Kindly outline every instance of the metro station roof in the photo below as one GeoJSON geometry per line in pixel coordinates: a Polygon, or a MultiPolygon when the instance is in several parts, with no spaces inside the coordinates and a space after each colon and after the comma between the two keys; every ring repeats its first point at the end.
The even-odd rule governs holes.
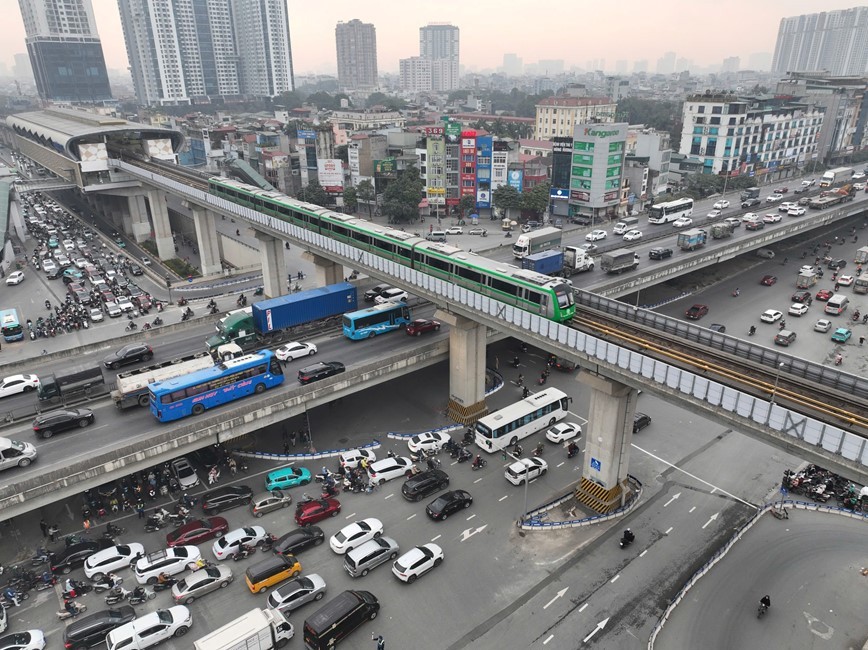
{"type": "Polygon", "coordinates": [[[131,140],[170,140],[174,152],[178,153],[184,142],[184,136],[180,131],[133,122],[122,118],[73,109],[52,107],[42,110],[15,114],[7,117],[6,123],[17,135],[34,141],[74,160],[79,160],[78,146],[82,144],[105,142],[111,140],[124,140],[127,144],[131,140]]]}

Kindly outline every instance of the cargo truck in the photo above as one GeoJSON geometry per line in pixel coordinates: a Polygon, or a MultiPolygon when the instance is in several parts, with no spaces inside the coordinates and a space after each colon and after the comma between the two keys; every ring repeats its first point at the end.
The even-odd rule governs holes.
{"type": "Polygon", "coordinates": [[[593,270],[595,265],[593,258],[584,249],[573,246],[565,246],[563,249],[565,277],[581,272],[593,270]]]}
{"type": "Polygon", "coordinates": [[[640,259],[638,255],[634,251],[627,249],[619,249],[617,250],[605,253],[601,257],[601,269],[607,273],[621,273],[627,270],[633,270],[638,267],[640,259]]]}
{"type": "Polygon", "coordinates": [[[552,227],[546,227],[520,235],[513,247],[513,254],[516,259],[522,259],[528,255],[555,248],[559,248],[561,244],[562,232],[560,229],[552,227]]]}
{"type": "Polygon", "coordinates": [[[758,198],[760,194],[760,187],[750,187],[742,191],[740,195],[740,200],[743,201],[750,199],[758,198]]]}
{"type": "Polygon", "coordinates": [[[705,230],[699,229],[691,229],[679,233],[677,240],[677,244],[680,249],[691,251],[702,247],[706,244],[707,238],[707,234],[705,230]]]}
{"type": "Polygon", "coordinates": [[[731,223],[723,221],[723,222],[713,224],[711,228],[711,234],[713,239],[722,239],[730,237],[733,232],[733,227],[731,223]]]}
{"type": "Polygon", "coordinates": [[[856,264],[862,265],[868,263],[868,246],[858,248],[854,260],[856,264]]]}
{"type": "Polygon", "coordinates": [[[853,190],[851,185],[845,185],[840,188],[833,190],[822,192],[819,197],[811,199],[808,203],[808,207],[812,209],[825,209],[844,202],[853,200],[853,190]]]}
{"type": "Polygon", "coordinates": [[[824,172],[819,183],[821,188],[826,188],[851,179],[853,175],[853,168],[841,167],[828,170],[824,172]]]}
{"type": "Polygon", "coordinates": [[[104,386],[104,379],[101,368],[97,367],[58,376],[52,374],[40,377],[40,385],[38,389],[38,399],[57,403],[65,399],[79,397],[86,397],[99,394],[104,386]]]}
{"type": "Polygon", "coordinates": [[[242,616],[230,622],[211,633],[195,641],[193,646],[194,650],[267,650],[284,647],[294,635],[293,627],[280,611],[272,609],[255,609],[242,616]]]}
{"type": "Polygon", "coordinates": [[[521,260],[523,269],[528,269],[544,275],[555,276],[559,276],[563,273],[564,261],[564,254],[558,250],[549,250],[526,256],[521,260]]]}
{"type": "Polygon", "coordinates": [[[148,384],[171,379],[213,366],[215,361],[206,351],[195,354],[137,369],[118,374],[115,390],[111,391],[111,396],[117,408],[122,409],[136,406],[149,407],[149,397],[148,384]]]}
{"type": "Polygon", "coordinates": [[[207,340],[208,351],[212,353],[225,344],[233,343],[245,350],[283,342],[291,335],[292,328],[357,310],[357,295],[355,285],[344,282],[258,302],[253,305],[251,315],[243,311],[228,316],[217,325],[218,333],[207,340]]]}

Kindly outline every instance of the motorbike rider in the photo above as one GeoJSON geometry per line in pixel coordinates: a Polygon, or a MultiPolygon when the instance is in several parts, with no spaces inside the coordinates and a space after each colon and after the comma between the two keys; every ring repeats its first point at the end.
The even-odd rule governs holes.
{"type": "Polygon", "coordinates": [[[477,454],[472,464],[475,467],[481,467],[482,465],[483,460],[481,456],[482,455],[477,454]]]}
{"type": "Polygon", "coordinates": [[[740,294],[740,290],[737,286],[733,292],[733,296],[737,298],[740,294]]]}
{"type": "Polygon", "coordinates": [[[843,361],[843,357],[841,353],[837,353],[835,357],[835,365],[841,365],[842,361],[843,361]]]}
{"type": "Polygon", "coordinates": [[[575,442],[570,442],[567,448],[568,456],[572,456],[576,454],[577,453],[579,449],[575,442]]]}
{"type": "Polygon", "coordinates": [[[7,600],[11,602],[17,607],[20,603],[17,592],[11,587],[8,587],[4,590],[3,594],[7,600]]]}
{"type": "Polygon", "coordinates": [[[69,614],[74,616],[78,613],[77,609],[73,601],[69,599],[64,599],[64,608],[69,614]]]}
{"type": "Polygon", "coordinates": [[[165,572],[161,572],[159,575],[157,580],[158,584],[163,585],[167,583],[170,579],[170,578],[165,572]]]}
{"type": "Polygon", "coordinates": [[[754,335],[756,331],[756,327],[757,326],[753,325],[749,328],[749,335],[754,335]]]}
{"type": "Polygon", "coordinates": [[[624,531],[623,536],[624,541],[628,543],[632,543],[635,539],[635,536],[629,528],[624,531]]]}
{"type": "Polygon", "coordinates": [[[535,456],[540,456],[543,454],[544,448],[543,443],[539,442],[536,447],[534,451],[535,456]]]}
{"type": "Polygon", "coordinates": [[[765,595],[760,601],[761,607],[762,605],[765,609],[769,609],[771,605],[770,597],[769,595],[765,595]]]}

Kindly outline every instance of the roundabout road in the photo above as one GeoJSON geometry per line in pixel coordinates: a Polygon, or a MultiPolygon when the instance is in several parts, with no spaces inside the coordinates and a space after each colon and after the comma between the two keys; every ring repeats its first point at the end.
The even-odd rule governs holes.
{"type": "Polygon", "coordinates": [[[865,637],[866,578],[860,572],[866,565],[864,521],[835,515],[790,509],[791,519],[780,521],[765,515],[711,572],[699,581],[675,610],[655,643],[656,650],[695,648],[728,650],[734,648],[785,648],[796,650],[861,647],[865,637]],[[772,607],[764,618],[756,619],[758,600],[765,594],[771,595],[772,607]]]}

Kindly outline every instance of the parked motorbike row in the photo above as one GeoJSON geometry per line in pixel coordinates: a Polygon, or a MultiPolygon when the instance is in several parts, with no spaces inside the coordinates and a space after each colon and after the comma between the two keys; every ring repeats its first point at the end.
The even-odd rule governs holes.
{"type": "Polygon", "coordinates": [[[74,332],[83,329],[88,329],[90,323],[88,313],[84,307],[73,302],[71,296],[67,296],[64,302],[54,306],[46,299],[46,308],[54,311],[46,318],[39,316],[34,324],[31,319],[27,319],[26,323],[29,339],[54,337],[61,334],[74,332]]]}
{"type": "Polygon", "coordinates": [[[831,471],[812,464],[797,473],[786,469],[781,485],[790,492],[797,495],[804,495],[823,504],[835,498],[837,506],[858,512],[868,511],[868,490],[863,488],[860,492],[857,486],[831,471]]]}

